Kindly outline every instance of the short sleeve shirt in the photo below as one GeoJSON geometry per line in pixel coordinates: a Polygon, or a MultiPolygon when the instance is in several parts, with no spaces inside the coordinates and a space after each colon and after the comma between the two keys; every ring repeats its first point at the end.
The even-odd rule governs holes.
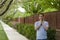
{"type": "MultiPolygon", "coordinates": [[[[36,35],[36,39],[47,39],[47,32],[43,26],[42,26],[37,30],[36,35]]],[[[47,26],[45,27],[49,27],[49,25],[47,21],[43,21],[43,24],[47,26]]],[[[35,22],[34,26],[37,27],[39,24],[40,26],[40,21],[36,21],[38,22],[35,22]]]]}

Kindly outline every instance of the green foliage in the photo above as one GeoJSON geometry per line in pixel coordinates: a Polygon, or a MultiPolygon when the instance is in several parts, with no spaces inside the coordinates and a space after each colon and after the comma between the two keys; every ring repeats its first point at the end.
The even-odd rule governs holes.
{"type": "Polygon", "coordinates": [[[35,27],[31,24],[27,24],[20,23],[16,24],[16,26],[18,28],[16,28],[18,32],[22,34],[28,38],[30,40],[36,40],[36,34],[34,28],[35,27]]]}
{"type": "Polygon", "coordinates": [[[58,10],[54,8],[53,8],[49,8],[45,9],[42,13],[49,12],[47,11],[52,12],[53,10],[56,11],[58,10]]]}
{"type": "Polygon", "coordinates": [[[22,13],[19,11],[17,11],[15,15],[14,14],[13,18],[24,17],[32,15],[29,13],[22,13]]]}
{"type": "Polygon", "coordinates": [[[50,27],[49,28],[47,32],[48,40],[55,40],[55,38],[56,30],[50,27]]]}
{"type": "Polygon", "coordinates": [[[29,0],[31,1],[25,0],[27,1],[21,0],[22,7],[28,12],[36,14],[35,13],[41,12],[45,12],[43,11],[48,12],[58,10],[60,6],[60,2],[59,4],[60,1],[58,0],[29,0]],[[45,11],[45,10],[49,8],[49,11],[45,11]],[[53,8],[53,9],[52,10],[52,8],[53,8]],[[56,10],[53,10],[54,9],[56,10]]]}
{"type": "MultiPolygon", "coordinates": [[[[31,14],[34,14],[40,12],[46,13],[44,12],[50,12],[60,10],[60,0],[13,0],[13,1],[8,10],[4,16],[1,17],[5,18],[9,17],[8,18],[20,17],[24,17],[27,16],[31,14]],[[14,14],[16,8],[17,10],[20,6],[21,7],[25,9],[26,11],[26,13],[24,13],[18,12],[14,14]]],[[[5,9],[8,2],[7,1],[5,5],[3,6],[6,6],[1,9],[0,8],[0,12],[3,12],[1,10],[5,9]]],[[[11,0],[7,0],[9,1],[11,0]]]]}

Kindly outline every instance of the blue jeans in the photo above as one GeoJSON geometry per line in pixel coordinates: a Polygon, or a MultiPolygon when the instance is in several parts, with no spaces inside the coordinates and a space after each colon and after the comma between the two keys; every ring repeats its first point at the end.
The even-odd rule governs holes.
{"type": "Polygon", "coordinates": [[[39,40],[48,40],[46,39],[36,39],[39,40]]]}

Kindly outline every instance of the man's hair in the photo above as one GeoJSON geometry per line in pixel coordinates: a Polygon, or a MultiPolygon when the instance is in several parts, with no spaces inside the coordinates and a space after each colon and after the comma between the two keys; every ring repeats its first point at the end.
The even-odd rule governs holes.
{"type": "Polygon", "coordinates": [[[38,14],[44,16],[44,13],[43,13],[38,14]]]}

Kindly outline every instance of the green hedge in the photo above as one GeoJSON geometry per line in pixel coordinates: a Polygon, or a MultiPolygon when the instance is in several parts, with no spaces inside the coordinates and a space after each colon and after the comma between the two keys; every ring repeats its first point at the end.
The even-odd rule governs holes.
{"type": "Polygon", "coordinates": [[[49,27],[48,31],[47,32],[48,40],[55,40],[55,38],[56,30],[53,28],[49,27]]]}
{"type": "Polygon", "coordinates": [[[17,31],[25,36],[30,40],[36,40],[36,31],[34,30],[34,26],[31,24],[27,24],[20,23],[16,24],[17,28],[16,26],[17,31]]]}
{"type": "MultiPolygon", "coordinates": [[[[34,29],[34,25],[32,24],[26,24],[20,23],[16,23],[15,27],[16,25],[15,29],[21,34],[25,36],[30,40],[36,40],[36,31],[34,29]]],[[[56,30],[50,27],[49,28],[47,32],[48,39],[46,40],[55,40],[55,38],[56,30]]],[[[9,22],[8,25],[12,25],[14,24],[10,24],[13,22],[9,22]]],[[[14,27],[15,26],[13,26],[13,27],[14,27]]]]}

